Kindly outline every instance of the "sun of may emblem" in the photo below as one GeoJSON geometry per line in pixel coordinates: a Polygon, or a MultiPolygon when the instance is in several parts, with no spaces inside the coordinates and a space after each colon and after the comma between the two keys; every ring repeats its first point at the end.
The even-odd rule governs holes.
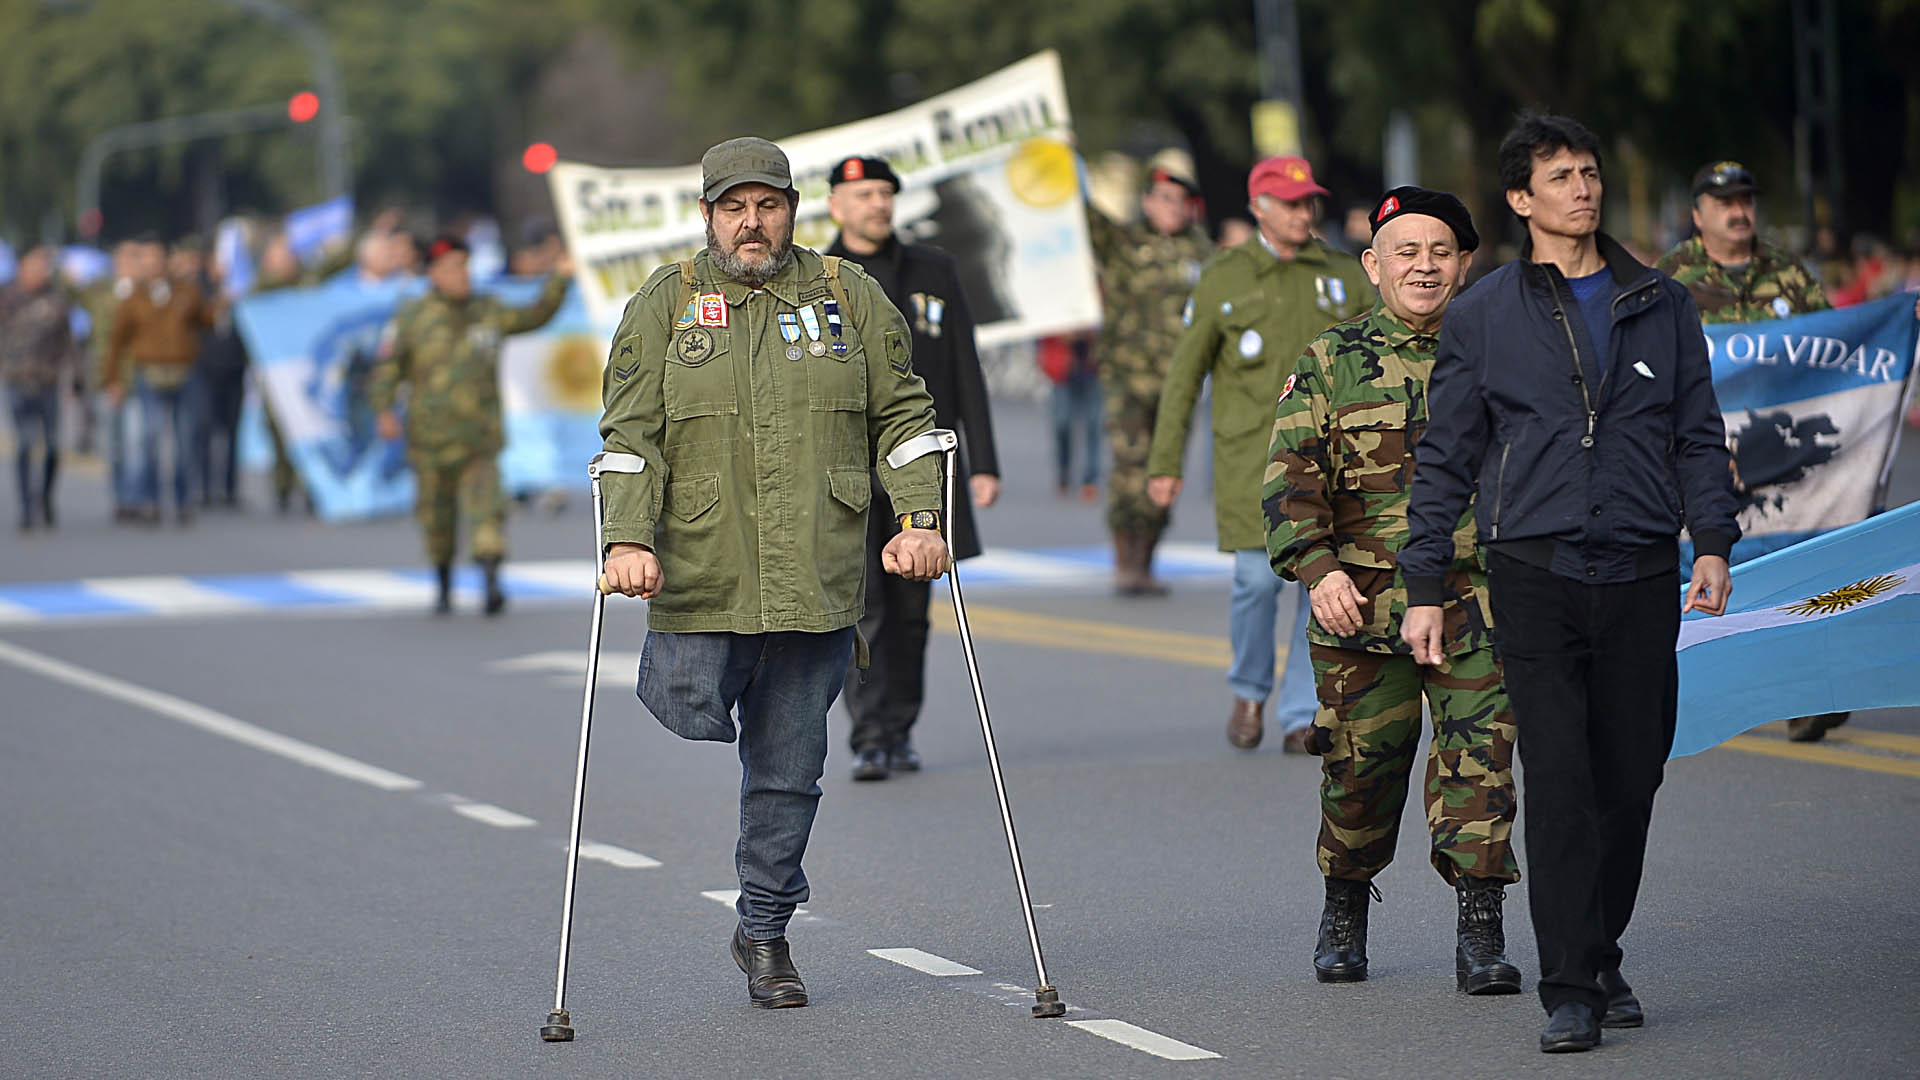
{"type": "Polygon", "coordinates": [[[1860,604],[1905,583],[1906,578],[1897,574],[1887,574],[1860,581],[1822,593],[1786,606],[1785,611],[1805,616],[1830,615],[1860,604]]]}

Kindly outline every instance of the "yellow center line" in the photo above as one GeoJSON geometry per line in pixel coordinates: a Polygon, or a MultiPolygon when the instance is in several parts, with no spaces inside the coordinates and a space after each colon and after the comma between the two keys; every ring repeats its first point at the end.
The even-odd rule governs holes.
{"type": "MultiPolygon", "coordinates": [[[[1166,631],[1034,613],[996,606],[968,605],[969,622],[975,638],[1073,651],[1137,657],[1218,670],[1226,670],[1231,664],[1231,645],[1225,638],[1185,632],[1166,631]]],[[[1773,757],[1920,778],[1920,760],[1853,751],[1835,745],[1794,743],[1763,735],[1739,735],[1719,744],[1725,748],[1773,757]]],[[[1825,741],[1920,755],[1920,736],[1855,729],[1829,734],[1825,741]]],[[[930,615],[937,629],[956,633],[952,608],[944,603],[934,605],[930,615]]],[[[1276,651],[1276,663],[1284,665],[1287,654],[1286,642],[1276,651]]],[[[1784,724],[1772,724],[1756,730],[1769,730],[1784,735],[1784,724]]]]}

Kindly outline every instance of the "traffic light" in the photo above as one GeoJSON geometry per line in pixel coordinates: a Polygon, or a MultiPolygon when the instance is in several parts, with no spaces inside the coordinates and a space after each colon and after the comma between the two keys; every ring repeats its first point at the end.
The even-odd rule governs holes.
{"type": "Polygon", "coordinates": [[[310,91],[302,91],[297,93],[289,100],[287,112],[290,120],[297,124],[303,124],[313,119],[319,112],[320,102],[318,95],[310,91]]]}
{"type": "Polygon", "coordinates": [[[537,142],[528,146],[523,154],[522,161],[524,167],[530,172],[536,174],[544,174],[553,168],[557,161],[557,151],[551,144],[544,142],[537,142]]]}

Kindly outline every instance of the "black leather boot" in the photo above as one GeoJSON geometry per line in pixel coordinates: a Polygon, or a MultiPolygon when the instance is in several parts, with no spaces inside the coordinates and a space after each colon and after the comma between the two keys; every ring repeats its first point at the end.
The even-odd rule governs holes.
{"type": "Polygon", "coordinates": [[[808,1005],[807,991],[790,958],[787,940],[783,937],[757,942],[746,937],[743,929],[737,927],[731,942],[731,953],[740,969],[747,975],[750,1001],[753,1006],[761,1008],[784,1008],[808,1005]]]}
{"type": "Polygon", "coordinates": [[[1370,883],[1330,878],[1325,879],[1326,896],[1313,963],[1316,976],[1321,983],[1365,981],[1368,962],[1366,952],[1369,893],[1374,890],[1370,883]]]}
{"type": "Polygon", "coordinates": [[[490,617],[502,612],[506,604],[506,597],[500,586],[499,575],[501,560],[497,558],[479,560],[479,564],[484,574],[485,586],[484,613],[490,617]]]}
{"type": "Polygon", "coordinates": [[[448,614],[451,610],[452,571],[450,564],[441,563],[435,566],[437,585],[437,597],[433,610],[436,615],[448,614]]]}
{"type": "Polygon", "coordinates": [[[1521,990],[1521,975],[1504,955],[1505,946],[1502,910],[1505,883],[1494,879],[1463,877],[1456,882],[1458,901],[1456,976],[1458,989],[1472,995],[1515,994],[1521,990]]]}
{"type": "Polygon", "coordinates": [[[1600,1021],[1603,1028],[1635,1028],[1643,1026],[1645,1022],[1644,1010],[1633,990],[1618,971],[1602,971],[1598,975],[1598,981],[1602,991],[1608,995],[1607,1007],[1600,1021]]]}

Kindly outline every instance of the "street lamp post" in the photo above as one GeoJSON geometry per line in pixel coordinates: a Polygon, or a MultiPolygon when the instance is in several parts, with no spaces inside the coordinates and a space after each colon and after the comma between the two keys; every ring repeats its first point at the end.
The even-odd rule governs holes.
{"type": "Polygon", "coordinates": [[[327,36],[312,19],[278,0],[221,0],[226,3],[289,29],[307,54],[312,68],[314,90],[320,99],[317,117],[321,192],[323,200],[348,193],[349,177],[344,86],[327,36]]]}

